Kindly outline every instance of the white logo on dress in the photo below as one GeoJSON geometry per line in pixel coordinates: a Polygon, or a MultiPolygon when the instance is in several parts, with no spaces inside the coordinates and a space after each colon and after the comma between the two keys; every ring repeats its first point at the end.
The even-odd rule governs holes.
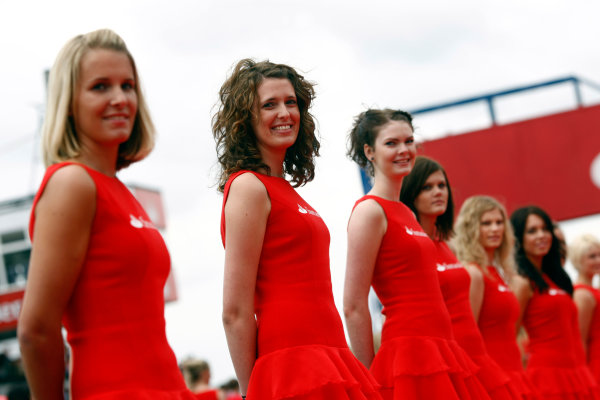
{"type": "Polygon", "coordinates": [[[413,236],[428,237],[428,235],[424,232],[412,229],[407,226],[405,226],[406,233],[413,236]]]}
{"type": "Polygon", "coordinates": [[[144,228],[156,229],[156,228],[152,222],[146,220],[141,216],[135,217],[134,215],[130,214],[130,225],[137,229],[144,228]]]}
{"type": "Polygon", "coordinates": [[[498,286],[498,291],[501,292],[509,292],[510,290],[507,286],[500,284],[498,286]]]}
{"type": "Polygon", "coordinates": [[[317,212],[307,209],[303,207],[299,204],[298,205],[298,211],[303,214],[309,214],[315,216],[320,217],[320,216],[317,212]]]}
{"type": "Polygon", "coordinates": [[[437,270],[441,272],[445,271],[446,270],[450,270],[454,269],[463,268],[462,264],[458,263],[450,264],[442,264],[438,263],[437,266],[437,270]]]}
{"type": "Polygon", "coordinates": [[[548,290],[548,294],[552,296],[565,294],[567,293],[562,290],[558,289],[551,288],[548,290]]]}

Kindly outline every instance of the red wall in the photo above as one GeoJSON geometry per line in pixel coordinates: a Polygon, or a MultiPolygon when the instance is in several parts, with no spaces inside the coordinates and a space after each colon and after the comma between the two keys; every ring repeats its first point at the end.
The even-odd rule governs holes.
{"type": "Polygon", "coordinates": [[[467,197],[478,194],[490,195],[501,201],[510,213],[520,206],[535,204],[547,210],[553,219],[562,220],[600,213],[600,190],[592,181],[590,172],[592,162],[600,153],[600,105],[481,130],[425,142],[420,153],[440,162],[445,168],[453,190],[457,211],[467,197]]]}

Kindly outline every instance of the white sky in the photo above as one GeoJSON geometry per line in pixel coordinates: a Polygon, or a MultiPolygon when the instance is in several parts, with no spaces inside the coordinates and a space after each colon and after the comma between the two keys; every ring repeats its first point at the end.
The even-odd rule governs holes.
{"type": "MultiPolygon", "coordinates": [[[[600,83],[600,54],[598,50],[600,3],[594,0],[546,1],[508,0],[496,2],[474,0],[405,2],[401,1],[278,1],[106,0],[99,2],[55,0],[49,1],[0,1],[0,201],[34,192],[43,173],[36,139],[45,97],[43,75],[64,43],[77,34],[106,27],[120,33],[133,53],[160,137],[153,155],[121,173],[122,181],[161,189],[167,209],[168,226],[166,238],[170,248],[179,291],[179,302],[167,305],[167,332],[178,358],[192,355],[208,359],[213,368],[213,383],[218,384],[233,376],[220,318],[223,254],[219,233],[221,199],[215,188],[216,158],[209,120],[217,93],[231,66],[240,58],[251,57],[289,64],[303,71],[307,79],[317,82],[317,98],[312,112],[318,120],[323,145],[315,180],[299,192],[322,215],[331,232],[331,261],[334,292],[339,309],[345,262],[345,225],[353,203],[362,193],[357,169],[345,156],[346,135],[354,116],[368,107],[417,108],[421,106],[557,78],[573,74],[600,83]]],[[[489,122],[484,107],[476,106],[464,112],[414,120],[422,139],[473,127],[485,127],[489,122]]],[[[499,104],[498,117],[505,122],[537,111],[540,107],[553,110],[573,106],[572,92],[560,88],[540,96],[533,103],[508,101],[499,104]]],[[[599,94],[583,91],[586,102],[598,102],[599,94]]],[[[576,225],[564,225],[568,240],[576,225]]]]}

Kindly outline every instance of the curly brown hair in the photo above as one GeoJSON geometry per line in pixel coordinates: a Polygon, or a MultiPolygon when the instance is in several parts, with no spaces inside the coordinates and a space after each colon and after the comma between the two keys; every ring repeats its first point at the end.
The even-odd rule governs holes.
{"type": "Polygon", "coordinates": [[[251,125],[253,118],[257,118],[256,105],[258,88],[264,79],[269,78],[288,79],[294,88],[300,113],[300,126],[298,136],[295,142],[286,152],[283,167],[283,172],[291,177],[290,181],[295,188],[314,179],[314,158],[319,155],[320,144],[316,134],[315,118],[310,114],[309,109],[315,96],[314,83],[308,81],[293,68],[283,64],[275,64],[267,60],[259,62],[249,59],[241,59],[233,69],[231,75],[222,86],[219,92],[220,105],[212,120],[212,129],[216,144],[217,154],[221,169],[218,185],[219,192],[223,190],[230,175],[241,170],[257,171],[263,168],[270,175],[270,169],[263,161],[257,146],[256,137],[251,125]]]}
{"type": "Polygon", "coordinates": [[[347,156],[355,162],[372,176],[374,173],[372,164],[367,158],[364,151],[364,144],[374,148],[375,140],[381,128],[391,121],[402,121],[407,123],[414,132],[411,114],[405,111],[389,109],[368,109],[355,117],[353,126],[348,137],[348,143],[347,156]]]}

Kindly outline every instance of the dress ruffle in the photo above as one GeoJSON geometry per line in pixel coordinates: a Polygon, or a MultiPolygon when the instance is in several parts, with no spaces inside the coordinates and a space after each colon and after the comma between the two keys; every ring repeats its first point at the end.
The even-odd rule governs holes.
{"type": "Polygon", "coordinates": [[[196,400],[196,397],[188,390],[171,391],[157,390],[149,390],[133,389],[131,390],[122,390],[110,392],[85,397],[81,400],[196,400]]]}
{"type": "Polygon", "coordinates": [[[585,400],[589,399],[596,400],[600,399],[598,392],[598,386],[587,367],[565,368],[536,368],[527,368],[526,374],[536,389],[542,399],[569,399],[585,400]]]}
{"type": "Polygon", "coordinates": [[[247,395],[247,400],[339,400],[380,400],[377,383],[362,364],[358,361],[347,347],[341,348],[316,345],[307,345],[288,348],[272,352],[260,357],[255,363],[250,380],[247,395]]]}
{"type": "Polygon", "coordinates": [[[529,380],[528,376],[526,376],[524,371],[506,371],[511,379],[513,385],[523,400],[542,400],[540,396],[538,395],[537,390],[529,380]]]}
{"type": "Polygon", "coordinates": [[[472,359],[480,368],[476,375],[476,376],[487,391],[492,400],[518,400],[522,399],[518,389],[513,383],[509,375],[503,371],[499,365],[486,353],[472,359]]]}
{"type": "Polygon", "coordinates": [[[376,355],[371,368],[372,374],[382,387],[381,391],[383,399],[417,399],[432,398],[455,399],[491,399],[476,375],[480,369],[466,354],[462,348],[454,341],[436,337],[406,336],[392,339],[384,342],[376,355]]]}

